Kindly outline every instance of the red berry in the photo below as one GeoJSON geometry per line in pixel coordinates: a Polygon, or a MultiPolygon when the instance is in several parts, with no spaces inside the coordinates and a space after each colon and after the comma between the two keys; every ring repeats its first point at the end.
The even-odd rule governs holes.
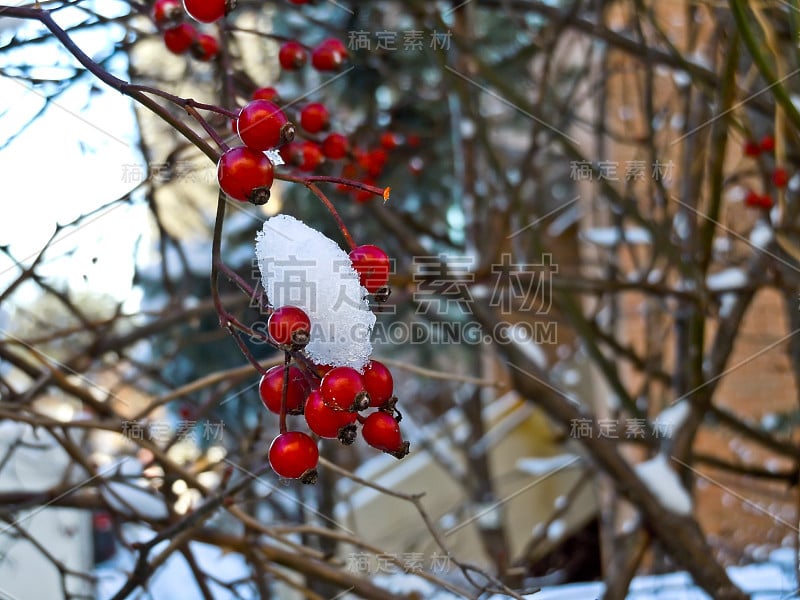
{"type": "Polygon", "coordinates": [[[751,157],[755,157],[759,155],[761,151],[759,144],[753,140],[746,140],[743,147],[744,154],[751,157]]]}
{"type": "Polygon", "coordinates": [[[370,446],[388,453],[405,455],[407,453],[397,420],[391,414],[381,411],[376,411],[367,416],[362,428],[362,435],[364,439],[370,446]]]}
{"type": "MultiPolygon", "coordinates": [[[[284,365],[278,365],[271,368],[262,377],[259,384],[259,393],[262,401],[268,410],[276,414],[280,414],[284,384],[284,365]]],[[[286,403],[286,413],[299,414],[302,410],[303,403],[310,390],[310,386],[300,369],[293,365],[289,367],[286,403]]]]}
{"type": "Polygon", "coordinates": [[[244,144],[250,148],[261,151],[276,147],[293,138],[294,130],[283,111],[271,101],[258,99],[250,102],[241,109],[237,120],[238,134],[244,144]]]}
{"type": "Polygon", "coordinates": [[[191,50],[192,56],[197,59],[206,62],[210,61],[218,54],[219,48],[218,41],[213,36],[206,34],[201,34],[196,39],[192,45],[191,50]]]}
{"type": "Polygon", "coordinates": [[[382,172],[388,159],[388,154],[384,149],[380,148],[366,153],[359,157],[359,163],[369,176],[375,178],[379,176],[382,172]]]}
{"type": "Polygon", "coordinates": [[[354,248],[349,254],[354,268],[359,274],[361,285],[367,289],[369,293],[375,293],[387,284],[389,276],[390,266],[390,262],[388,257],[384,251],[378,247],[373,245],[364,245],[354,248]]]}
{"type": "Polygon", "coordinates": [[[165,30],[163,35],[165,44],[169,51],[175,54],[183,54],[191,47],[193,42],[197,37],[197,31],[192,25],[184,23],[175,27],[165,30]]]}
{"type": "Polygon", "coordinates": [[[314,171],[324,160],[324,156],[319,145],[310,141],[304,141],[301,145],[301,153],[302,159],[299,165],[299,169],[305,171],[314,171]]]}
{"type": "Polygon", "coordinates": [[[329,121],[329,113],[326,107],[320,103],[310,103],[303,108],[300,114],[300,123],[304,130],[311,134],[315,134],[328,127],[329,121]]]}
{"type": "Polygon", "coordinates": [[[330,439],[339,437],[340,431],[342,428],[354,423],[357,417],[356,413],[334,410],[327,406],[318,390],[314,390],[308,396],[305,403],[304,414],[308,426],[313,432],[321,437],[330,439]]]}
{"type": "Polygon", "coordinates": [[[775,147],[775,143],[774,139],[771,135],[767,134],[760,139],[759,143],[759,147],[762,152],[766,152],[768,153],[773,151],[775,147]]]}
{"type": "Polygon", "coordinates": [[[362,377],[367,391],[370,397],[370,406],[375,407],[380,407],[385,405],[391,399],[393,392],[393,378],[388,368],[382,363],[376,360],[369,360],[365,368],[362,377]]]}
{"type": "Polygon", "coordinates": [[[307,140],[302,142],[294,142],[284,145],[280,150],[281,156],[286,164],[295,166],[304,171],[312,171],[318,167],[324,160],[324,156],[319,145],[313,142],[307,140]]]}
{"type": "Polygon", "coordinates": [[[255,204],[265,204],[269,198],[269,189],[272,184],[274,175],[272,163],[264,154],[246,147],[235,147],[225,152],[219,159],[217,171],[219,185],[224,192],[236,200],[249,201],[255,204]]]}
{"type": "Polygon", "coordinates": [[[183,15],[183,9],[180,0],[156,0],[152,9],[152,17],[157,26],[162,26],[180,21],[183,15]]]}
{"type": "Polygon", "coordinates": [[[414,148],[419,147],[421,143],[421,139],[419,135],[417,134],[409,134],[407,137],[407,142],[409,146],[414,148]]]}
{"type": "Polygon", "coordinates": [[[323,376],[333,368],[335,368],[331,365],[323,364],[314,364],[315,368],[318,375],[321,377],[323,376]]]}
{"type": "Polygon", "coordinates": [[[787,185],[789,177],[787,172],[785,168],[781,167],[776,167],[772,173],[771,177],[773,182],[776,187],[781,188],[785,187],[787,185]]]}
{"type": "Polygon", "coordinates": [[[402,138],[397,134],[390,132],[384,132],[380,138],[380,143],[383,148],[388,151],[392,150],[398,147],[402,142],[402,138]]]}
{"type": "Polygon", "coordinates": [[[303,45],[295,41],[287,41],[280,46],[279,53],[279,61],[283,69],[288,70],[297,70],[305,66],[307,59],[307,52],[303,45]]]}
{"type": "Polygon", "coordinates": [[[744,200],[745,205],[751,208],[761,208],[768,209],[772,207],[772,200],[769,195],[760,194],[752,190],[750,190],[747,194],[744,200]]]}
{"type": "Polygon", "coordinates": [[[270,316],[268,320],[267,326],[270,337],[278,344],[282,346],[290,346],[301,347],[306,345],[309,340],[311,328],[310,320],[306,312],[301,308],[294,306],[287,305],[276,309],[270,316]]]}
{"type": "Polygon", "coordinates": [[[186,12],[193,18],[198,21],[205,23],[212,23],[224,17],[227,11],[226,0],[183,0],[186,12]]]}
{"type": "Polygon", "coordinates": [[[362,410],[368,407],[370,401],[361,373],[350,367],[335,367],[325,374],[320,383],[320,392],[324,402],[332,409],[341,411],[362,410]]]}
{"type": "Polygon", "coordinates": [[[252,100],[265,100],[273,102],[277,102],[279,99],[279,95],[277,91],[274,87],[263,87],[255,90],[252,95],[252,100]]]}
{"type": "Polygon", "coordinates": [[[347,58],[348,54],[344,45],[339,39],[331,38],[323,41],[313,50],[311,60],[313,67],[320,71],[339,71],[347,58]]]}
{"type": "Polygon", "coordinates": [[[272,441],[268,453],[269,464],[280,477],[291,479],[302,478],[303,483],[312,483],[316,481],[316,473],[315,469],[318,463],[319,453],[317,446],[313,439],[305,433],[297,431],[289,431],[279,435],[272,441]]]}
{"type": "Polygon", "coordinates": [[[749,190],[744,198],[744,202],[746,206],[751,207],[756,207],[760,206],[761,199],[761,195],[753,190],[749,190]]]}
{"type": "Polygon", "coordinates": [[[347,154],[349,147],[349,142],[347,137],[339,133],[330,133],[325,139],[322,144],[322,153],[328,158],[334,160],[344,158],[347,154]]]}

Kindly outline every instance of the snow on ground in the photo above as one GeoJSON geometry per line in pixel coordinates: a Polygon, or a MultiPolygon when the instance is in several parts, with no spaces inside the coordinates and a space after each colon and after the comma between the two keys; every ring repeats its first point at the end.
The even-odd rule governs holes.
{"type": "MultiPolygon", "coordinates": [[[[198,598],[202,597],[188,564],[180,553],[174,553],[156,572],[148,582],[148,597],[154,600],[168,600],[198,598]]],[[[240,554],[227,553],[215,546],[197,542],[190,542],[190,548],[200,568],[218,580],[226,583],[240,580],[245,580],[249,577],[250,571],[240,554]]],[[[94,573],[98,579],[95,597],[99,600],[106,600],[113,597],[125,583],[135,564],[135,554],[119,547],[117,552],[113,558],[98,566],[94,573]]],[[[255,594],[245,585],[236,586],[240,596],[236,596],[227,589],[209,580],[209,585],[216,600],[232,600],[237,597],[246,598],[256,598],[255,594]]],[[[124,528],[129,541],[147,541],[154,533],[142,526],[129,525],[124,528]]],[[[169,541],[165,541],[155,546],[150,555],[151,560],[167,547],[169,541]]],[[[132,598],[140,597],[133,593],[132,598]]]]}
{"type": "MultiPolygon", "coordinates": [[[[740,567],[729,567],[728,573],[732,581],[747,593],[752,594],[752,600],[788,600],[800,597],[793,576],[793,567],[796,557],[792,548],[783,548],[770,553],[768,562],[740,567]]],[[[712,600],[709,596],[692,583],[691,577],[684,572],[659,575],[638,576],[632,581],[627,600],[712,600]]],[[[177,598],[201,598],[188,565],[179,554],[175,554],[158,570],[148,586],[149,596],[153,600],[173,600],[177,598]]],[[[190,545],[200,568],[224,582],[247,580],[249,569],[241,556],[235,553],[226,553],[213,546],[192,541],[190,545]]],[[[459,600],[461,596],[441,589],[425,579],[410,573],[392,573],[373,576],[371,582],[393,593],[418,593],[426,600],[459,600]]],[[[96,595],[97,600],[109,599],[122,587],[136,560],[132,553],[120,549],[114,558],[99,566],[95,572],[99,579],[96,595]]],[[[591,582],[548,587],[543,587],[539,592],[525,596],[526,600],[592,600],[601,598],[605,588],[603,582],[591,582]]],[[[130,540],[145,541],[153,534],[143,526],[127,526],[130,540]]],[[[214,600],[227,600],[235,597],[230,591],[210,582],[214,600]]],[[[248,585],[240,585],[237,590],[243,599],[255,598],[255,592],[248,585]]],[[[151,556],[156,556],[168,543],[164,542],[154,549],[151,556]]],[[[485,600],[507,600],[507,596],[494,595],[485,600]]],[[[339,600],[356,600],[354,596],[345,593],[339,600]]],[[[441,577],[445,573],[434,573],[441,577]]]]}
{"type": "MultiPolygon", "coordinates": [[[[751,600],[787,600],[800,598],[792,573],[792,565],[795,558],[793,550],[785,548],[771,553],[769,562],[741,567],[730,567],[727,571],[732,581],[748,594],[752,594],[751,600]]],[[[710,596],[693,584],[690,576],[684,572],[659,575],[637,576],[632,582],[626,600],[711,600],[710,596]]],[[[375,582],[392,592],[403,593],[418,591],[427,600],[452,600],[460,597],[451,593],[439,590],[430,583],[410,574],[394,574],[376,578],[375,582]]],[[[539,592],[525,596],[526,600],[600,600],[606,588],[602,582],[590,582],[547,587],[543,587],[539,592]]],[[[494,595],[486,600],[507,600],[508,596],[494,595]]],[[[344,600],[354,600],[346,596],[344,600]]]]}

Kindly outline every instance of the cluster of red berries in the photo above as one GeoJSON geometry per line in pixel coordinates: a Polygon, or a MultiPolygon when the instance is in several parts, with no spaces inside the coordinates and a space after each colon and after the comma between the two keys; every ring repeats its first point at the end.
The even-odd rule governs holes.
{"type": "Polygon", "coordinates": [[[192,24],[183,22],[186,13],[199,22],[210,23],[223,17],[229,9],[228,3],[224,0],[186,0],[182,3],[178,0],[156,0],[152,10],[152,18],[155,23],[163,32],[163,38],[166,46],[173,54],[183,54],[188,52],[195,58],[202,61],[210,61],[219,53],[219,44],[216,38],[210,34],[200,33],[192,24]]]}
{"type": "MultiPolygon", "coordinates": [[[[268,454],[269,463],[277,475],[289,479],[299,479],[305,483],[315,483],[319,454],[317,443],[309,433],[285,428],[286,415],[303,415],[311,434],[325,439],[337,439],[346,446],[356,441],[359,424],[362,437],[368,445],[399,458],[408,454],[409,444],[402,437],[399,426],[402,417],[396,406],[393,378],[388,368],[378,360],[369,360],[361,373],[352,367],[313,364],[305,359],[273,367],[262,376],[259,386],[260,397],[268,410],[281,416],[281,432],[271,443],[268,454]]],[[[312,325],[309,315],[299,307],[287,305],[273,311],[267,322],[267,331],[273,343],[290,354],[302,350],[310,341],[312,325]]],[[[386,287],[389,274],[389,259],[381,249],[371,244],[353,248],[349,256],[363,286],[372,294],[386,287]]]]}
{"type": "Polygon", "coordinates": [[[294,127],[280,107],[271,100],[265,99],[265,93],[249,102],[240,110],[234,124],[238,136],[244,145],[228,149],[220,157],[217,168],[218,183],[223,191],[231,197],[240,201],[248,201],[258,205],[265,204],[270,196],[270,188],[274,179],[274,168],[271,161],[264,152],[284,145],[294,139],[295,132],[294,127]]]}
{"type": "MultiPolygon", "coordinates": [[[[753,158],[757,158],[763,154],[768,154],[773,152],[775,147],[775,142],[773,136],[766,134],[759,140],[748,140],[744,142],[743,151],[746,156],[753,158]]],[[[770,209],[773,204],[773,198],[768,194],[759,193],[754,190],[750,189],[746,195],[744,201],[746,206],[753,208],[770,209]]],[[[770,177],[772,182],[776,189],[780,189],[785,188],[789,180],[789,175],[787,171],[784,167],[778,166],[772,170],[770,177]]]]}
{"type": "Polygon", "coordinates": [[[296,71],[306,66],[310,54],[312,67],[320,72],[340,71],[348,58],[348,51],[340,40],[333,38],[324,40],[312,49],[294,40],[285,41],[279,48],[279,61],[283,69],[289,71],[296,71]]]}
{"type": "MultiPolygon", "coordinates": [[[[404,146],[411,148],[417,147],[420,143],[419,137],[415,135],[404,136],[390,131],[384,131],[380,136],[376,145],[372,147],[360,148],[354,148],[349,154],[349,160],[343,167],[341,176],[351,179],[356,178],[369,185],[375,185],[377,179],[383,172],[389,159],[390,153],[404,146]]],[[[374,196],[366,192],[357,190],[353,191],[341,186],[340,191],[351,191],[355,201],[361,203],[371,200],[374,196]]],[[[413,174],[418,175],[422,165],[417,166],[418,159],[409,161],[409,168],[413,174]]]]}

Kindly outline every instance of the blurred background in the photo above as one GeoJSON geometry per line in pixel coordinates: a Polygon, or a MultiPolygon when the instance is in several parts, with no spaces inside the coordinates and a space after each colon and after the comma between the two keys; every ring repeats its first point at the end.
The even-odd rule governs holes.
{"type": "MultiPolygon", "coordinates": [[[[800,244],[798,229],[798,7],[794,2],[240,2],[217,24],[198,24],[182,13],[178,21],[158,22],[152,2],[43,1],[40,12],[0,10],[0,169],[5,207],[0,219],[0,596],[9,598],[635,598],[636,589],[740,599],[735,587],[788,599],[796,588],[799,495],[800,244]],[[259,88],[272,87],[291,121],[309,101],[323,103],[330,113],[330,131],[310,135],[298,127],[297,148],[321,158],[321,142],[329,132],[348,137],[346,157],[276,167],[277,178],[342,177],[391,190],[389,199],[332,183],[319,183],[358,243],[377,243],[393,258],[388,301],[374,304],[373,356],[391,368],[411,454],[400,461],[359,441],[348,447],[323,439],[318,484],[281,481],[267,466],[266,452],[279,420],[263,408],[257,373],[220,322],[212,287],[229,313],[261,332],[266,318],[256,302],[225,278],[211,284],[212,238],[222,228],[221,261],[256,288],[254,239],[267,217],[293,214],[346,248],[346,240],[325,206],[302,182],[276,181],[265,207],[228,200],[224,228],[217,214],[216,164],[196,141],[237,143],[230,117],[202,109],[205,129],[180,98],[238,111],[259,88]],[[335,72],[281,66],[279,50],[288,40],[302,43],[309,52],[329,37],[342,41],[349,59],[335,72]],[[165,32],[181,20],[217,40],[218,50],[201,61],[195,49],[176,55],[165,46],[165,32]]],[[[283,354],[256,337],[239,336],[245,350],[264,367],[282,363],[283,354]]]]}

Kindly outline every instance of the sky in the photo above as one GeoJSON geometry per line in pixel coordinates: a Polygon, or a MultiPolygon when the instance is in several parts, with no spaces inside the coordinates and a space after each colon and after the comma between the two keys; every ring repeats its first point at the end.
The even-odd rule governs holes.
{"type": "MultiPolygon", "coordinates": [[[[130,192],[134,185],[124,173],[132,165],[144,165],[136,146],[137,137],[131,100],[86,75],[57,98],[39,118],[25,128],[0,154],[0,178],[5,206],[0,219],[0,245],[8,245],[16,258],[28,266],[59,224],[69,223],[78,217],[130,192]]],[[[132,205],[118,204],[90,218],[85,226],[65,229],[47,254],[41,273],[68,282],[73,289],[89,289],[121,299],[130,298],[136,240],[148,232],[147,213],[141,201],[132,205]]],[[[38,30],[38,24],[3,19],[0,23],[0,144],[18,131],[45,103],[42,88],[13,77],[13,64],[21,62],[20,52],[2,52],[2,47],[13,33],[28,35],[38,30]]],[[[74,59],[54,43],[24,49],[24,62],[43,66],[33,73],[38,78],[59,78],[71,73],[74,59]]],[[[121,29],[104,28],[103,32],[85,32],[74,37],[90,56],[103,57],[123,33],[121,29]]],[[[5,255],[0,255],[0,290],[20,272],[5,255]]],[[[29,303],[35,290],[31,287],[20,289],[13,300],[29,303]]],[[[122,75],[126,66],[124,55],[110,63],[111,69],[122,75]]],[[[104,15],[121,8],[121,3],[103,0],[104,15]]],[[[57,13],[59,22],[65,23],[77,17],[64,11],[57,13]]]]}

